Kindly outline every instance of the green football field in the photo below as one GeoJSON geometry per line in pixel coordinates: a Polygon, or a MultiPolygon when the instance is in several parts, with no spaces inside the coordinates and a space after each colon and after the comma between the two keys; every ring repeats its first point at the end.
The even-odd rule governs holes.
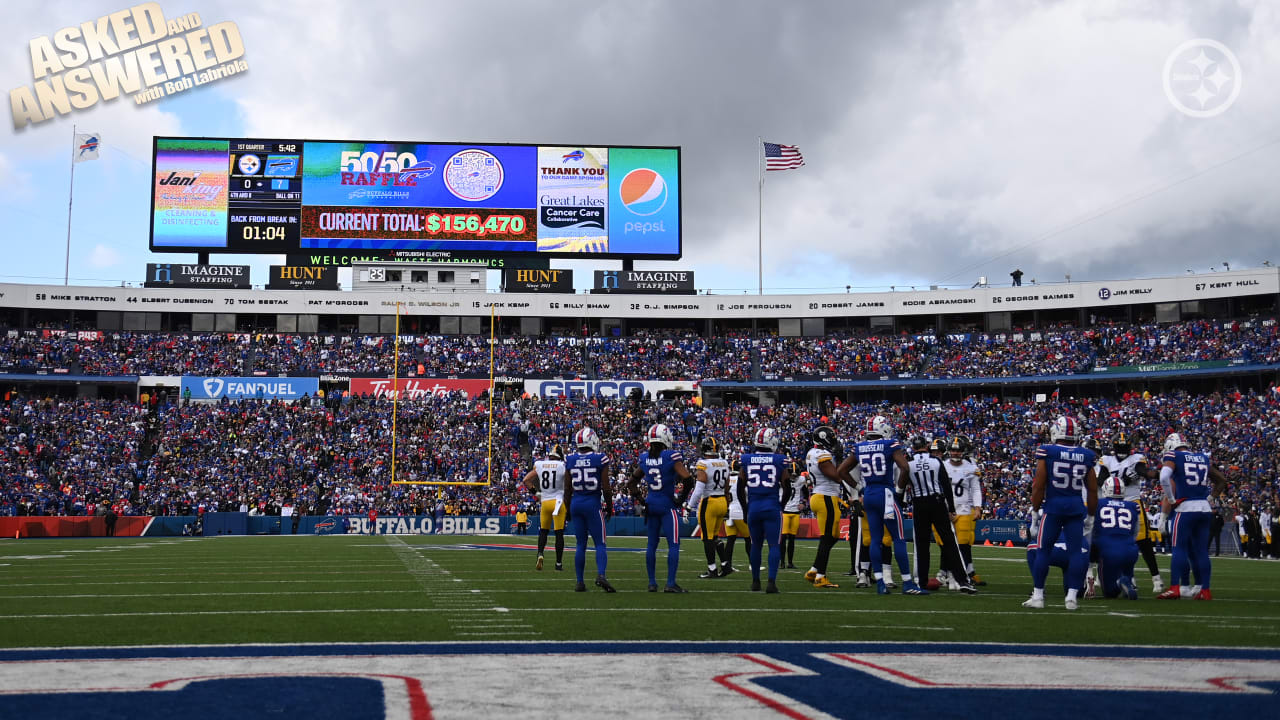
{"type": "MultiPolygon", "coordinates": [[[[532,642],[550,640],[882,640],[1193,645],[1280,647],[1280,563],[1222,558],[1214,562],[1213,602],[1152,600],[1150,581],[1140,562],[1137,578],[1142,600],[1085,600],[1077,612],[1066,612],[1056,598],[1062,573],[1051,570],[1048,608],[1036,612],[1019,607],[1031,587],[1022,549],[975,548],[976,568],[989,583],[977,597],[939,591],[928,597],[878,596],[871,589],[855,589],[841,573],[850,566],[846,543],[833,552],[832,571],[841,588],[815,591],[796,570],[782,571],[778,596],[749,592],[749,573],[701,581],[702,547],[698,540],[683,541],[679,581],[690,594],[647,593],[642,538],[610,538],[609,577],[620,592],[608,595],[591,586],[595,554],[588,553],[588,593],[574,593],[572,537],[563,572],[555,572],[550,548],[546,570],[534,571],[535,553],[528,548],[484,549],[480,545],[533,545],[536,535],[522,537],[332,536],[148,539],[0,540],[0,640],[1,647],[368,641],[532,642]]],[[[807,569],[817,545],[801,541],[795,563],[807,569]]],[[[666,549],[659,549],[659,584],[665,583],[666,549]]],[[[734,565],[746,569],[745,549],[739,543],[734,565]]],[[[1169,557],[1161,556],[1166,578],[1169,557]]]]}

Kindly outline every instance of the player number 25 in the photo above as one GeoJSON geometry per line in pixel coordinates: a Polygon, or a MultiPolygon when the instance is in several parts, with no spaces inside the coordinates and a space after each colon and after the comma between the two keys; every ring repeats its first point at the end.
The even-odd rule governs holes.
{"type": "Polygon", "coordinates": [[[592,491],[597,490],[599,483],[597,476],[597,468],[572,468],[570,472],[572,485],[575,491],[592,491]]]}

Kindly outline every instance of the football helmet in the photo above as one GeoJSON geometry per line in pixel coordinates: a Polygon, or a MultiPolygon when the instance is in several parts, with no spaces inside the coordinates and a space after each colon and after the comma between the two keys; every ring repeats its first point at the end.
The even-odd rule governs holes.
{"type": "Polygon", "coordinates": [[[575,433],[574,440],[575,446],[580,449],[588,449],[594,452],[599,451],[600,441],[594,430],[589,427],[585,427],[575,433]]]}
{"type": "Polygon", "coordinates": [[[909,444],[912,452],[919,453],[927,452],[929,450],[930,442],[922,435],[914,435],[909,439],[909,444]]]}
{"type": "Polygon", "coordinates": [[[548,453],[548,459],[564,460],[565,453],[559,444],[553,446],[548,453]]]}
{"type": "Polygon", "coordinates": [[[1164,448],[1166,453],[1174,452],[1181,447],[1189,447],[1188,443],[1182,435],[1176,432],[1168,435],[1165,441],[1164,448]]]}
{"type": "Polygon", "coordinates": [[[1082,445],[1085,448],[1093,451],[1098,454],[1099,450],[1099,445],[1096,439],[1091,437],[1086,439],[1085,439],[1082,445]]]}
{"type": "Polygon", "coordinates": [[[812,440],[815,446],[825,449],[829,451],[834,451],[840,443],[835,429],[830,426],[824,425],[815,429],[812,434],[812,440]]]}
{"type": "Polygon", "coordinates": [[[868,437],[875,436],[881,438],[890,438],[893,434],[893,429],[888,419],[884,416],[880,415],[876,415],[869,419],[866,424],[865,433],[868,437]]]}
{"type": "Polygon", "coordinates": [[[720,448],[717,440],[713,437],[708,435],[701,442],[700,447],[702,455],[708,457],[718,457],[720,454],[720,448]]]}
{"type": "Polygon", "coordinates": [[[1074,418],[1067,416],[1060,416],[1055,419],[1050,428],[1050,438],[1053,443],[1058,443],[1063,440],[1068,444],[1075,444],[1076,440],[1081,429],[1074,418]]]}
{"type": "Polygon", "coordinates": [[[968,441],[962,436],[957,436],[951,440],[947,448],[948,454],[953,460],[962,460],[968,449],[968,441]]]}
{"type": "Polygon", "coordinates": [[[669,427],[664,424],[659,423],[651,426],[646,433],[646,439],[649,444],[661,444],[669,449],[674,447],[674,437],[669,427]]]}
{"type": "Polygon", "coordinates": [[[1132,445],[1126,433],[1120,432],[1113,438],[1112,445],[1113,454],[1119,459],[1123,459],[1132,453],[1132,445]]]}
{"type": "Polygon", "coordinates": [[[1102,493],[1103,497],[1120,499],[1124,497],[1125,493],[1125,487],[1124,483],[1120,477],[1116,475],[1111,475],[1103,484],[1102,493]]]}
{"type": "Polygon", "coordinates": [[[929,445],[929,452],[932,454],[937,454],[934,456],[940,456],[946,452],[948,446],[945,440],[941,438],[935,438],[929,445]]]}
{"type": "Polygon", "coordinates": [[[753,441],[754,446],[759,449],[764,449],[772,452],[776,451],[780,443],[780,438],[776,430],[767,427],[759,429],[755,434],[753,441]]]}

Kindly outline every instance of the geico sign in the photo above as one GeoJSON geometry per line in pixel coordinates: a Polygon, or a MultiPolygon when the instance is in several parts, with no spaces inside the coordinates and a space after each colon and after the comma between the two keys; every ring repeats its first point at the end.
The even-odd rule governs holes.
{"type": "Polygon", "coordinates": [[[579,395],[590,397],[627,397],[633,389],[644,392],[644,383],[636,381],[570,381],[549,380],[539,382],[535,393],[542,397],[561,397],[579,395]]]}

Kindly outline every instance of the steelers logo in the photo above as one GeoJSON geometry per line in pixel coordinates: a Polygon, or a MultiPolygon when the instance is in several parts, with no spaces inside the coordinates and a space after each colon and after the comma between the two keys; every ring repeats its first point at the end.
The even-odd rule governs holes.
{"type": "Polygon", "coordinates": [[[247,154],[240,157],[237,164],[240,171],[243,175],[256,175],[261,169],[261,160],[257,155],[247,154]]]}

